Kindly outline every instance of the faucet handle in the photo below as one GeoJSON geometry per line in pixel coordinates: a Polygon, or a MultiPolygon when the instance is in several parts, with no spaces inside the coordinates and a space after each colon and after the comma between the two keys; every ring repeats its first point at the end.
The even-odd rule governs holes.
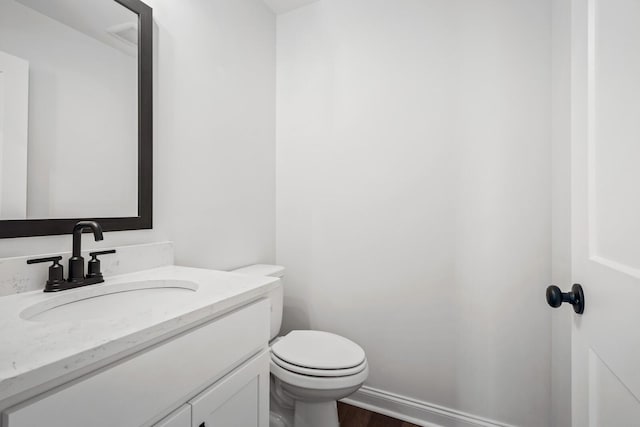
{"type": "Polygon", "coordinates": [[[62,256],[56,256],[52,257],[48,257],[36,259],[31,259],[27,260],[27,264],[32,264],[48,262],[52,262],[55,264],[59,263],[60,260],[62,260],[62,256]]]}
{"type": "Polygon", "coordinates": [[[55,257],[50,257],[35,259],[31,259],[27,260],[27,264],[34,264],[39,263],[50,262],[54,263],[49,267],[49,275],[44,291],[47,292],[52,292],[58,290],[59,285],[65,282],[64,277],[63,270],[63,266],[58,263],[62,260],[62,256],[53,256],[55,257]]]}
{"type": "Polygon", "coordinates": [[[92,257],[88,264],[88,269],[87,278],[102,278],[101,265],[100,260],[96,257],[103,255],[116,253],[115,249],[110,250],[92,252],[88,253],[92,257]]]}
{"type": "Polygon", "coordinates": [[[100,251],[90,252],[89,254],[92,258],[96,258],[96,257],[101,255],[112,254],[116,253],[116,250],[114,249],[110,250],[100,251]]]}

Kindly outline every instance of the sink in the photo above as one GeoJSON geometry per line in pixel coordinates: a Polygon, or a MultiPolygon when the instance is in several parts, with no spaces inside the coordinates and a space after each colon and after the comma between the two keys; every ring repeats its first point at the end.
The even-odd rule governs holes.
{"type": "Polygon", "coordinates": [[[147,280],[141,281],[99,285],[93,285],[69,291],[64,291],[46,300],[27,307],[20,313],[20,317],[25,320],[37,322],[55,322],[68,321],[73,322],[109,318],[118,318],[118,313],[122,314],[147,310],[161,310],[165,307],[169,308],[178,304],[182,301],[192,299],[194,294],[198,289],[198,285],[194,282],[183,280],[147,280]]]}

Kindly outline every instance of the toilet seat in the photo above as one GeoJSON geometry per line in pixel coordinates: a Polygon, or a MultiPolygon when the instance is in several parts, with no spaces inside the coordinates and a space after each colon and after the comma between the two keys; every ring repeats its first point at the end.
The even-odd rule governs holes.
{"type": "Polygon", "coordinates": [[[369,371],[368,365],[365,361],[363,370],[354,375],[334,377],[320,377],[298,374],[283,368],[277,364],[272,359],[270,365],[271,374],[284,383],[297,387],[314,390],[331,390],[344,389],[361,385],[367,379],[369,371]]]}
{"type": "Polygon", "coordinates": [[[366,361],[364,350],[357,344],[341,336],[327,332],[311,330],[298,330],[291,332],[274,343],[271,347],[272,355],[289,365],[304,368],[317,370],[316,374],[323,370],[330,371],[357,368],[366,361]]]}
{"type": "Polygon", "coordinates": [[[306,330],[304,331],[293,331],[274,342],[271,348],[271,372],[275,377],[288,384],[307,389],[326,390],[350,388],[359,385],[367,378],[369,369],[364,352],[357,344],[343,337],[327,332],[306,330]]]}
{"type": "Polygon", "coordinates": [[[298,374],[317,377],[337,377],[354,375],[365,369],[368,364],[364,360],[361,364],[351,368],[341,369],[333,369],[327,370],[300,366],[289,363],[281,359],[272,352],[271,355],[271,360],[276,364],[284,369],[298,374]]]}

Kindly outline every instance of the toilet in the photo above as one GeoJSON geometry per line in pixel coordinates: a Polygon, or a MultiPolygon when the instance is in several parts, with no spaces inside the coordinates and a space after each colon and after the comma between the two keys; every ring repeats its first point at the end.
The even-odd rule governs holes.
{"type": "MultiPolygon", "coordinates": [[[[272,310],[271,343],[270,427],[339,427],[337,412],[337,400],[347,397],[359,389],[367,378],[369,370],[364,350],[358,345],[347,338],[327,332],[308,330],[294,330],[283,336],[277,337],[282,323],[283,303],[283,291],[280,287],[269,295],[272,310]]],[[[237,269],[235,273],[283,278],[285,269],[280,266],[260,264],[237,269]]]]}

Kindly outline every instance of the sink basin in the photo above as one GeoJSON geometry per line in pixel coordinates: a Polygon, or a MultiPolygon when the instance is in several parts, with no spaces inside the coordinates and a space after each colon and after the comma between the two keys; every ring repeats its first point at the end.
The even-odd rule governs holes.
{"type": "Polygon", "coordinates": [[[199,287],[195,282],[181,280],[147,280],[141,281],[101,285],[91,285],[71,291],[64,291],[51,298],[28,307],[20,313],[21,319],[38,322],[83,321],[95,319],[117,318],[119,313],[124,314],[148,309],[161,310],[179,304],[181,300],[191,299],[199,287]]]}

